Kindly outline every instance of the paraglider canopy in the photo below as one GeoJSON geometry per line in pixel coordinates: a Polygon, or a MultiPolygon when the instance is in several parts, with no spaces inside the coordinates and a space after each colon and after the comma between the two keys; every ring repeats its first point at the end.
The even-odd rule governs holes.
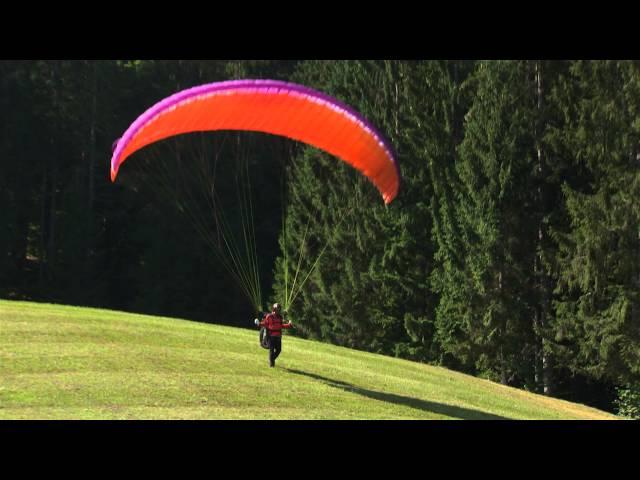
{"type": "Polygon", "coordinates": [[[111,178],[114,182],[120,166],[134,152],[157,141],[173,136],[196,131],[239,130],[257,131],[283,136],[312,145],[338,157],[364,174],[377,187],[387,205],[397,196],[400,182],[399,170],[390,145],[370,122],[357,112],[341,102],[325,94],[297,84],[272,80],[239,80],[206,84],[181,91],[155,104],[134,121],[120,139],[116,140],[111,163],[111,178]]]}

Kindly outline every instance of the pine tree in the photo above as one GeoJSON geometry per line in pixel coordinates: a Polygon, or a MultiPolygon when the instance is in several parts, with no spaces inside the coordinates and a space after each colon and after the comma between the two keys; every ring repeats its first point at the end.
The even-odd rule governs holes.
{"type": "Polygon", "coordinates": [[[559,282],[557,287],[556,318],[553,329],[557,343],[556,355],[575,372],[583,373],[597,379],[607,379],[622,383],[636,381],[640,372],[640,334],[638,330],[640,302],[640,208],[637,199],[640,192],[640,120],[640,69],[637,62],[610,61],[572,62],[570,70],[558,88],[557,97],[562,100],[563,122],[556,133],[556,141],[563,144],[575,173],[564,182],[563,189],[566,204],[567,228],[555,230],[555,237],[559,244],[558,262],[559,282]]]}
{"type": "MultiPolygon", "coordinates": [[[[437,360],[433,323],[436,300],[430,285],[434,251],[432,236],[432,186],[430,166],[435,155],[442,157],[438,135],[449,135],[443,123],[449,120],[447,108],[451,108],[451,100],[445,92],[451,66],[445,62],[363,62],[308,62],[301,71],[298,80],[334,95],[353,106],[386,133],[397,153],[403,179],[401,195],[387,209],[380,204],[376,192],[354,172],[333,160],[308,150],[295,174],[290,180],[291,192],[287,219],[290,223],[282,242],[290,265],[295,265],[296,253],[308,227],[308,237],[318,241],[315,249],[328,247],[291,310],[304,333],[346,345],[424,360],[437,360]],[[348,218],[342,225],[339,220],[339,212],[347,212],[348,218]]],[[[284,291],[284,270],[280,266],[276,291],[284,291]]]]}
{"type": "Polygon", "coordinates": [[[453,208],[457,225],[448,228],[457,253],[446,260],[442,272],[444,277],[440,282],[441,302],[438,308],[438,332],[444,348],[467,366],[503,383],[533,386],[533,357],[537,351],[532,321],[536,300],[530,281],[536,250],[535,206],[533,195],[532,172],[536,165],[534,127],[536,113],[535,92],[531,64],[527,62],[501,62],[481,62],[469,83],[475,97],[466,116],[464,138],[459,147],[459,159],[456,163],[457,187],[453,208]]]}
{"type": "MultiPolygon", "coordinates": [[[[335,159],[308,148],[290,172],[288,206],[282,248],[287,251],[287,274],[291,285],[298,289],[307,273],[312,271],[297,299],[290,307],[290,313],[294,315],[303,333],[354,347],[385,351],[390,351],[387,331],[394,328],[396,321],[393,309],[394,299],[387,282],[381,280],[385,275],[384,259],[393,205],[386,209],[380,202],[377,193],[357,172],[335,159]],[[302,278],[297,278],[297,287],[294,283],[299,258],[302,278]],[[372,297],[379,303],[375,306],[372,297]]],[[[368,62],[310,62],[302,68],[296,80],[331,94],[353,106],[384,130],[386,126],[378,116],[387,105],[379,102],[393,102],[394,98],[390,92],[395,87],[383,88],[382,84],[397,72],[386,71],[384,63],[368,62]]],[[[276,291],[287,297],[283,258],[278,267],[276,291]]]]}

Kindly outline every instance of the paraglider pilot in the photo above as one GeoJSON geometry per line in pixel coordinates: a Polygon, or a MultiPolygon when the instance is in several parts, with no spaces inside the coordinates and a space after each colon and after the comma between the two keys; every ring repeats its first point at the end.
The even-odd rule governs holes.
{"type": "Polygon", "coordinates": [[[280,355],[281,349],[282,329],[288,329],[292,327],[292,323],[290,322],[284,323],[281,313],[281,304],[275,303],[272,308],[272,312],[264,316],[262,321],[255,319],[254,321],[256,325],[261,327],[264,326],[267,330],[269,341],[269,361],[270,367],[274,367],[276,358],[280,355]]]}

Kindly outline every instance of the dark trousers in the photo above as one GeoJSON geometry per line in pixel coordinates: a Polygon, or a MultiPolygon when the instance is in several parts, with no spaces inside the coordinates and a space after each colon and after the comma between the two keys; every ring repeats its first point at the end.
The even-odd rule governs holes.
{"type": "Polygon", "coordinates": [[[281,351],[281,336],[270,336],[269,352],[269,356],[270,366],[274,366],[276,358],[278,357],[281,351]]]}

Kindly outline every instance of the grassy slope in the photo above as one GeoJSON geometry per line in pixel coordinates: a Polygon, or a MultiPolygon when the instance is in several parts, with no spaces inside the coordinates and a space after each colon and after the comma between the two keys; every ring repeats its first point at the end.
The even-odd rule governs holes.
{"type": "Polygon", "coordinates": [[[612,415],[584,406],[540,396],[440,368],[290,337],[283,338],[283,352],[275,369],[268,368],[267,351],[259,347],[257,331],[103,310],[0,300],[0,419],[502,419],[615,419],[612,415]]]}

